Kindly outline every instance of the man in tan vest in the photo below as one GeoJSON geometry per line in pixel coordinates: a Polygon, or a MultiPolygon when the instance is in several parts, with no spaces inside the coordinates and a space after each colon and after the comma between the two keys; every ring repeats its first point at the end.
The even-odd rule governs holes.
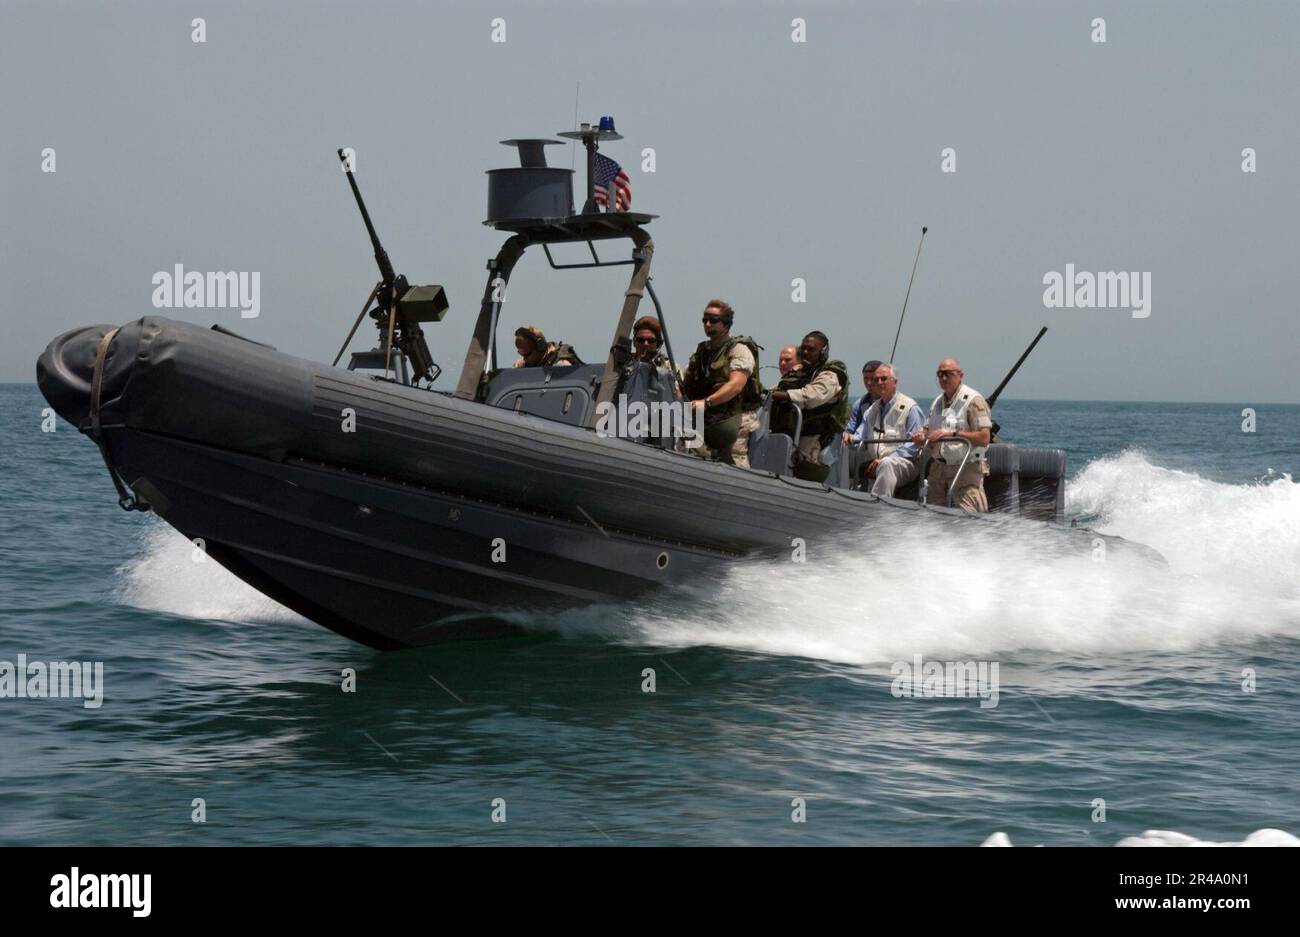
{"type": "Polygon", "coordinates": [[[874,372],[871,389],[874,398],[863,416],[859,430],[853,440],[863,442],[863,459],[866,464],[865,474],[872,494],[884,497],[894,497],[897,489],[916,480],[919,474],[919,448],[917,442],[874,442],[881,439],[908,439],[923,429],[924,417],[918,404],[907,395],[897,391],[898,371],[892,364],[879,364],[874,372]]]}
{"type": "Polygon", "coordinates": [[[953,506],[967,512],[988,512],[988,506],[983,484],[984,477],[989,472],[985,453],[990,442],[992,422],[989,405],[979,392],[963,383],[964,373],[958,360],[949,358],[938,363],[937,376],[942,393],[933,401],[924,431],[912,434],[913,443],[927,443],[930,460],[928,475],[927,504],[945,505],[950,487],[953,492],[953,506]],[[966,451],[965,445],[948,440],[967,439],[972,445],[971,455],[958,478],[957,470],[966,451]]]}

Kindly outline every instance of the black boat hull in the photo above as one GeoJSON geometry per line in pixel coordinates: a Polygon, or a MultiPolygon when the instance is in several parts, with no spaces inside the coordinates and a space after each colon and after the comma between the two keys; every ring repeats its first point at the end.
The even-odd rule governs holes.
{"type": "Polygon", "coordinates": [[[509,612],[566,608],[626,600],[656,587],[716,573],[727,554],[602,531],[598,527],[439,492],[420,486],[297,459],[277,462],[133,430],[117,430],[109,434],[113,460],[155,512],[241,579],[296,612],[347,637],[379,649],[417,646],[444,640],[488,637],[512,630],[509,612]]]}
{"type": "MultiPolygon", "coordinates": [[[[318,624],[380,649],[500,633],[512,612],[622,601],[662,585],[709,582],[737,558],[827,546],[843,531],[863,532],[889,514],[942,524],[992,522],[992,518],[920,506],[715,463],[536,417],[304,361],[234,336],[151,316],[115,332],[104,357],[99,417],[108,458],[138,498],[243,580],[318,624]]],[[[56,411],[87,433],[91,432],[90,391],[96,353],[109,326],[91,326],[56,337],[38,362],[38,384],[56,411]]],[[[1098,534],[1060,529],[1067,549],[1089,550],[1098,534]]]]}

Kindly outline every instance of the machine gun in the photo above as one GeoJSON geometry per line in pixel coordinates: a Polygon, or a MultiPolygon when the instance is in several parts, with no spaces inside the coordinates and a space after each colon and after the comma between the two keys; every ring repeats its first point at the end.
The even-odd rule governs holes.
{"type": "MultiPolygon", "coordinates": [[[[1048,330],[1044,325],[1033,340],[998,386],[986,399],[990,410],[996,403],[1001,393],[1048,330]]],[[[1001,426],[994,420],[992,424],[991,440],[996,441],[1001,426]]]]}
{"type": "Polygon", "coordinates": [[[406,362],[411,365],[410,384],[427,379],[431,384],[441,372],[432,357],[419,323],[441,320],[450,306],[441,285],[410,286],[405,276],[396,274],[389,258],[380,242],[343,149],[339,149],[338,153],[370,238],[381,278],[370,295],[334,361],[336,366],[367,312],[375,321],[382,340],[382,348],[370,353],[354,354],[351,368],[360,365],[395,369],[393,361],[394,350],[402,356],[402,376],[406,378],[406,362]]]}

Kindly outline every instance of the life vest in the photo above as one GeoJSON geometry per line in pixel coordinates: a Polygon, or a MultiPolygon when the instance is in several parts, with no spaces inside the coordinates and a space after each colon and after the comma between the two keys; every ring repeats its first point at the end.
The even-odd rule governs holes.
{"type": "Polygon", "coordinates": [[[669,375],[675,379],[681,375],[681,370],[680,365],[676,365],[663,353],[661,352],[656,354],[650,362],[653,367],[659,370],[666,371],[669,375]]]}
{"type": "Polygon", "coordinates": [[[562,342],[553,342],[549,347],[541,362],[542,366],[551,366],[557,364],[570,364],[577,365],[583,363],[572,346],[562,342]]]}
{"type": "MultiPolygon", "coordinates": [[[[579,365],[583,363],[572,346],[562,342],[548,343],[547,349],[538,365],[545,367],[558,364],[565,365],[579,365]]],[[[513,364],[512,368],[523,368],[529,366],[525,358],[519,356],[513,364]]]]}
{"type": "Polygon", "coordinates": [[[881,411],[882,400],[873,401],[863,417],[864,425],[863,437],[867,442],[865,450],[867,460],[885,459],[905,443],[877,443],[870,440],[884,438],[903,438],[906,434],[907,417],[912,408],[917,407],[916,401],[901,392],[896,392],[891,400],[889,411],[882,416],[881,411]]]}
{"type": "MultiPolygon", "coordinates": [[[[830,360],[811,369],[803,368],[790,372],[782,377],[777,389],[786,390],[800,389],[810,384],[823,372],[829,370],[836,376],[839,386],[838,394],[819,406],[803,410],[801,437],[818,436],[822,446],[826,446],[847,424],[851,406],[848,396],[849,377],[845,365],[840,360],[830,360]]],[[[774,404],[769,424],[775,432],[793,433],[795,422],[793,405],[787,401],[779,401],[774,404]]]]}
{"type": "MultiPolygon", "coordinates": [[[[948,432],[977,429],[967,423],[967,410],[972,400],[981,396],[979,392],[963,383],[955,393],[953,402],[945,408],[943,392],[937,396],[931,406],[927,425],[929,430],[943,429],[948,432]]],[[[959,464],[966,452],[965,443],[945,441],[939,444],[939,457],[947,463],[954,465],[959,464]]],[[[973,463],[985,461],[987,446],[979,446],[972,449],[969,461],[973,463]]]]}
{"type": "Polygon", "coordinates": [[[760,348],[754,340],[746,336],[736,335],[728,337],[717,349],[711,348],[707,340],[700,343],[690,360],[684,383],[688,398],[694,400],[707,397],[726,384],[730,376],[729,357],[732,349],[738,343],[744,344],[754,357],[755,367],[740,394],[723,404],[710,410],[711,415],[717,414],[715,419],[726,419],[745,410],[753,409],[761,404],[763,391],[758,379],[758,355],[760,348]]]}

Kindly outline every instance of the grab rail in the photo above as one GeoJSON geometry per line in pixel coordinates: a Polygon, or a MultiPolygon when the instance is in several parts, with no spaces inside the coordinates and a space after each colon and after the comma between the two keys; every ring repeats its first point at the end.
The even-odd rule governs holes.
{"type": "MultiPolygon", "coordinates": [[[[775,435],[770,428],[770,415],[773,402],[772,391],[768,390],[759,409],[759,428],[765,428],[763,435],[775,435]]],[[[801,407],[791,401],[786,401],[790,403],[796,415],[795,431],[792,440],[793,444],[792,459],[797,460],[798,446],[802,428],[803,418],[803,412],[801,407]]],[[[787,471],[793,472],[793,463],[786,466],[787,471]]]]}
{"type": "MultiPolygon", "coordinates": [[[[954,478],[960,477],[973,453],[973,444],[966,437],[943,437],[941,441],[965,444],[965,451],[954,478]]],[[[857,447],[860,451],[866,444],[876,444],[880,443],[889,444],[897,443],[901,444],[913,441],[911,437],[885,437],[866,439],[864,433],[864,438],[858,442],[857,447]]],[[[929,460],[929,443],[923,443],[921,452],[920,479],[925,482],[929,460]]],[[[953,508],[953,486],[950,486],[946,499],[946,507],[953,508]]],[[[918,486],[918,503],[923,503],[918,486]]]]}
{"type": "MultiPolygon", "coordinates": [[[[957,471],[953,478],[954,482],[961,476],[973,451],[973,445],[970,440],[963,437],[943,437],[941,441],[948,442],[961,443],[965,445],[966,449],[957,471]]],[[[922,452],[921,479],[925,479],[929,460],[929,445],[927,444],[922,452]]],[[[952,508],[955,485],[950,485],[946,497],[946,507],[952,508]]],[[[918,491],[918,503],[922,502],[918,491]]]]}

